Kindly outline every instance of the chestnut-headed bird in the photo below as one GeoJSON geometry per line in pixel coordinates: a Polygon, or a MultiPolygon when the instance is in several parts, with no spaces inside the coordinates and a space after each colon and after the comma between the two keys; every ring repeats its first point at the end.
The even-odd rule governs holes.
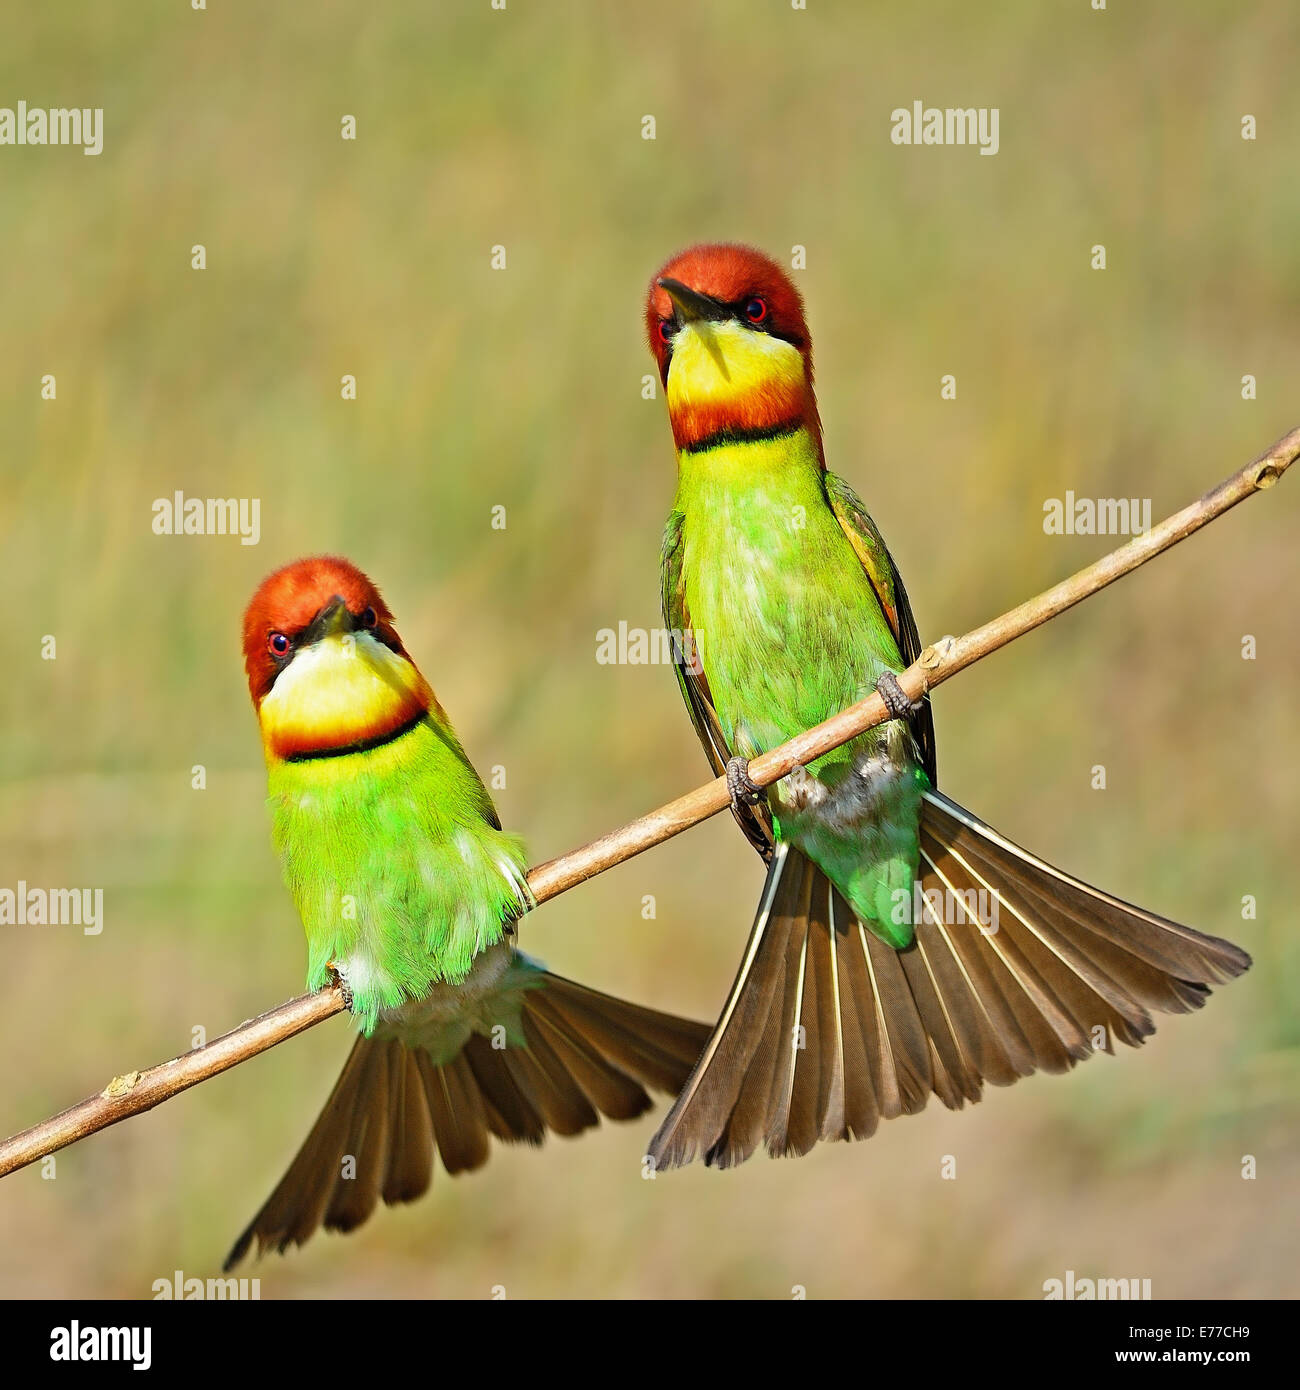
{"type": "Polygon", "coordinates": [[[1060,1072],[1114,1040],[1136,1045],[1154,1030],[1150,1011],[1185,1012],[1251,963],[1243,951],[1094,889],[1019,848],[937,789],[933,724],[928,704],[910,705],[895,678],[922,650],[906,593],[879,532],[854,490],[826,468],[801,296],[780,266],[758,251],[739,245],[699,245],[670,260],[650,284],[645,323],[664,387],[678,458],[678,488],[662,546],[662,605],[668,630],[695,636],[675,643],[680,690],[714,770],[727,775],[735,817],[770,866],[755,923],[736,979],[708,1045],[649,1149],[660,1167],[703,1158],[722,1167],[744,1161],[761,1142],[774,1154],[802,1154],[819,1140],[866,1138],[881,1119],[922,1110],[931,1091],[952,1109],[1037,1070],[1060,1072]],[[746,762],[870,693],[877,687],[894,717],[760,793],[747,776],[746,762]]]}
{"type": "Polygon", "coordinates": [[[708,1027],[608,997],[552,974],[515,948],[515,921],[530,905],[522,843],[502,830],[491,800],[430,687],[405,650],[388,607],[371,581],[344,558],[316,557],[293,563],[266,578],[247,608],[243,628],[244,664],[265,747],[274,838],[288,887],[307,931],[309,990],[340,978],[361,1033],[318,1121],[279,1185],[233,1247],[225,1266],[236,1264],[256,1239],[259,1252],[303,1243],[319,1226],[347,1232],[368,1218],[381,1195],[386,1203],[413,1201],[430,1186],[435,1146],[449,1174],[479,1167],[488,1158],[489,1138],[539,1144],[548,1129],[570,1136],[598,1123],[598,1112],[618,1121],[637,1117],[651,1105],[645,1086],[678,1093],[709,1034],[708,1027]]]}

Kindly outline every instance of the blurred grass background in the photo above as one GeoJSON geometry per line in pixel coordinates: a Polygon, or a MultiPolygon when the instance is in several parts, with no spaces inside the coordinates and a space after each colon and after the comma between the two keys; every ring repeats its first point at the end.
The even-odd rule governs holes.
{"type": "MultiPolygon", "coordinates": [[[[1149,496],[1157,519],[1236,468],[1300,418],[1300,208],[1294,6],[1275,3],[913,5],[742,3],[431,5],[95,5],[81,1],[6,14],[0,104],[104,106],[104,151],[0,147],[0,550],[6,606],[0,733],[0,882],[105,887],[105,931],[4,927],[6,1053],[0,1127],[6,1133],[300,990],[304,944],[269,848],[261,757],[237,651],[241,607],[264,572],[306,551],[341,550],[376,576],[479,768],[505,767],[502,818],[548,858],[701,781],[706,769],[667,669],[596,665],[597,629],[658,624],[658,544],[674,478],[663,400],[642,400],[641,294],[655,266],[688,241],[725,236],[808,257],[804,271],[830,462],[865,495],[901,566],[926,640],[979,623],[1105,551],[1114,541],[1042,534],[1046,497],[1149,496]],[[890,110],[914,102],[1001,108],[1001,152],[892,146],[890,110]],[[151,502],[174,493],[261,498],[261,544],[153,535],[151,502]]],[[[1300,1060],[1295,855],[1297,482],[1290,480],[1137,575],[945,686],[936,698],[942,785],[1014,838],[1123,896],[1243,943],[1257,966],[1195,1018],[1167,1019],[1144,1050],[997,1092],[962,1116],[940,1108],[798,1161],[640,1178],[649,1123],[514,1152],[365,1227],[255,1268],[265,1296],[718,1296],[1037,1296],[1062,1274],[1150,1277],[1156,1296],[1294,1295],[1300,1060]]],[[[135,1120],[0,1183],[0,1295],[143,1295],[174,1270],[207,1276],[294,1153],[349,1046],[337,1021],[135,1120]]],[[[564,973],[663,1007],[714,1017],[738,960],[763,875],[726,817],[541,909],[523,943],[564,973]]]]}

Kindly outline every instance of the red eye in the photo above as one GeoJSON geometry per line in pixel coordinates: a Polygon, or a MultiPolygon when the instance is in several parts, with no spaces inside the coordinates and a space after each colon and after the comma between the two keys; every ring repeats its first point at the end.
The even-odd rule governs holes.
{"type": "Polygon", "coordinates": [[[765,300],[759,297],[754,297],[749,300],[745,308],[745,316],[751,323],[756,324],[764,322],[768,316],[768,306],[765,300]]]}
{"type": "Polygon", "coordinates": [[[377,626],[378,619],[376,611],[373,607],[367,607],[364,611],[361,618],[362,625],[368,629],[372,629],[377,626]]]}
{"type": "Polygon", "coordinates": [[[671,320],[661,320],[659,324],[659,333],[660,341],[666,345],[671,342],[673,335],[673,329],[671,320]]]}
{"type": "Polygon", "coordinates": [[[290,640],[283,632],[271,632],[268,638],[268,649],[274,656],[281,657],[288,653],[291,645],[290,640]]]}

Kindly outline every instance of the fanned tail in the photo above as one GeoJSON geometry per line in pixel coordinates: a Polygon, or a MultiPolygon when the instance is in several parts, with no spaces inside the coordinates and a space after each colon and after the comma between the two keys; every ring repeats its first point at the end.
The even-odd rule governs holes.
{"type": "Polygon", "coordinates": [[[939,793],[926,792],[921,822],[919,881],[925,896],[913,946],[896,952],[863,926],[824,874],[797,850],[778,843],[741,968],[713,1035],[649,1149],[659,1168],[676,1166],[697,1157],[723,1168],[746,1160],[762,1142],[775,1155],[799,1155],[821,1140],[866,1138],[884,1118],[921,1111],[932,1091],[951,1109],[981,1099],[983,1084],[1006,1085],[1037,1070],[1063,1072],[1096,1050],[1112,1051],[1114,1039],[1135,1046],[1154,1030],[1151,1011],[1182,1013],[1202,1006],[1213,985],[1240,975],[1252,962],[1241,949],[1116,899],[1042,862],[939,793]]]}
{"type": "Polygon", "coordinates": [[[542,971],[538,983],[522,994],[521,1020],[526,1047],[495,1048],[486,1036],[473,1032],[453,1059],[437,1066],[427,1051],[390,1038],[358,1038],[322,1112],[282,1180],[231,1249],[223,1268],[235,1267],[256,1241],[258,1254],[302,1244],[320,1227],[345,1233],[367,1221],[381,1197],[386,1204],[414,1201],[428,1190],[432,1179],[435,1147],[448,1174],[477,1169],[489,1158],[489,1135],[508,1143],[541,1144],[548,1130],[572,1136],[598,1124],[600,1115],[616,1121],[636,1118],[653,1104],[646,1088],[672,1093],[679,1091],[710,1032],[706,1025],[631,1004],[542,971]],[[351,1155],[351,1176],[343,1177],[345,1157],[351,1155]]]}

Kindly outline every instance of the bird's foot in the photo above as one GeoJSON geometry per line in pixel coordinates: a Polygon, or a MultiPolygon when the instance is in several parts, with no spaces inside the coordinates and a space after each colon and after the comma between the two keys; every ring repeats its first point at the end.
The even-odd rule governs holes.
{"type": "Polygon", "coordinates": [[[763,799],[765,790],[752,781],[748,773],[748,760],[739,756],[730,759],[726,765],[725,773],[728,789],[734,806],[755,805],[763,799]]]}
{"type": "Polygon", "coordinates": [[[332,981],[339,989],[345,1007],[350,1013],[353,1008],[354,998],[353,991],[343,975],[339,966],[336,962],[330,962],[327,967],[332,977],[332,981]]]}
{"type": "Polygon", "coordinates": [[[897,719],[903,719],[920,712],[923,707],[923,700],[913,701],[904,693],[895,674],[891,671],[886,671],[881,676],[875,686],[891,716],[897,719]]]}

